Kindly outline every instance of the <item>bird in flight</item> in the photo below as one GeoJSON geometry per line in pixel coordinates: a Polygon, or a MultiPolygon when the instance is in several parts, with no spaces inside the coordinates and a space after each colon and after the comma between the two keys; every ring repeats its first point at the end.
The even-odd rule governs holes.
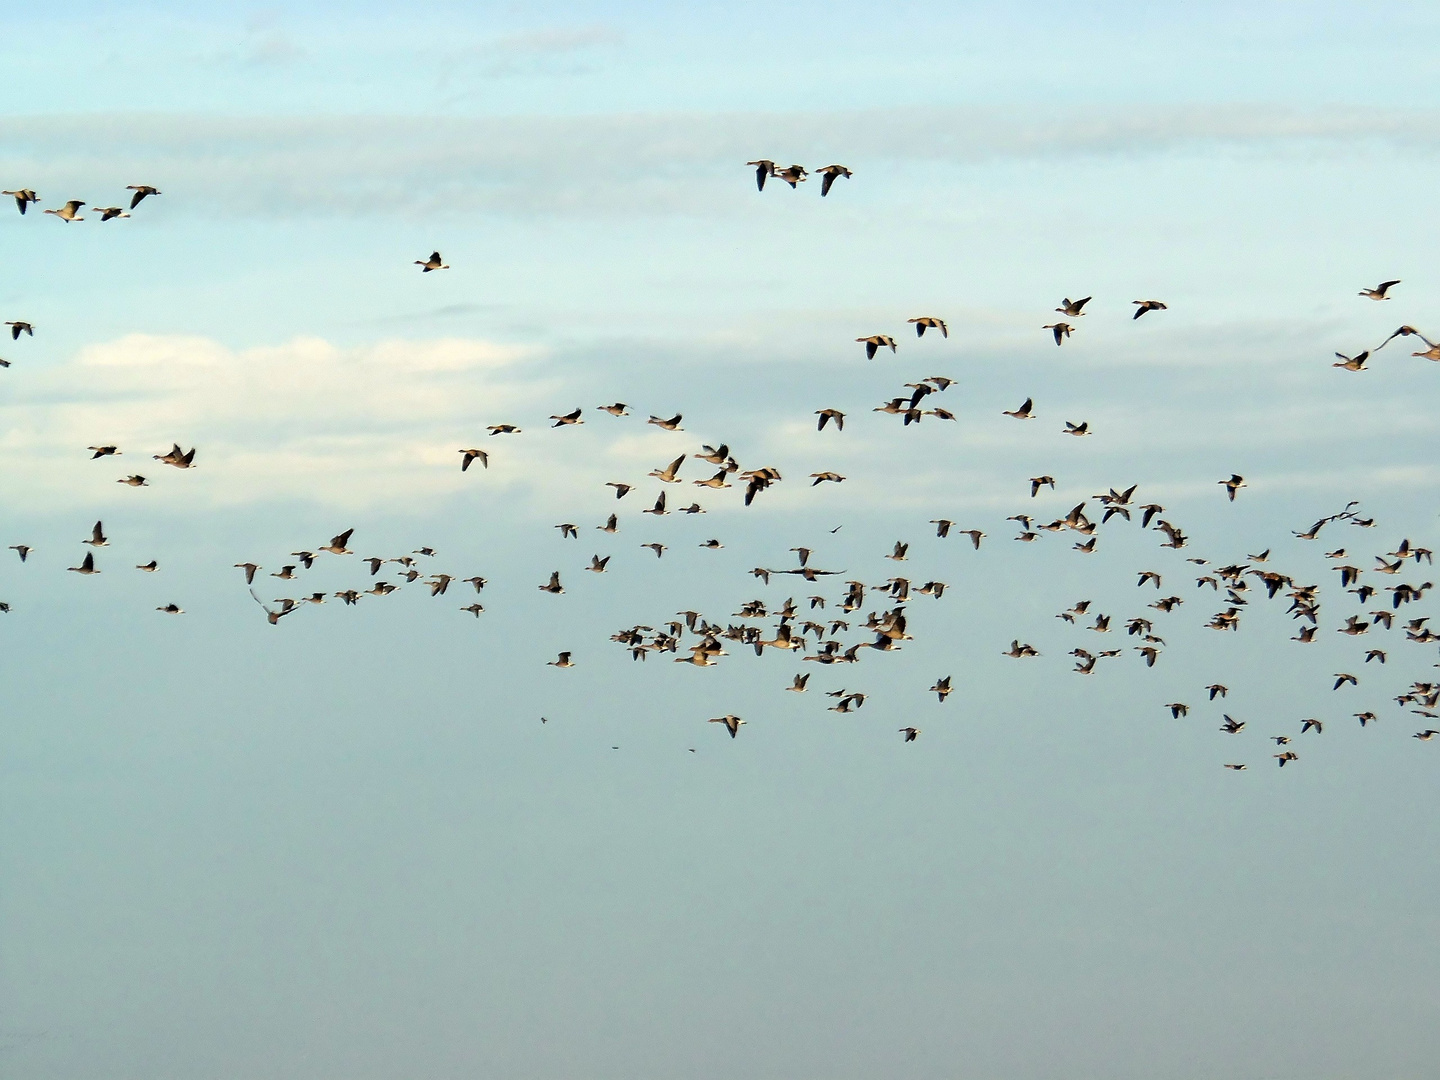
{"type": "Polygon", "coordinates": [[[1399,279],[1383,281],[1373,288],[1364,288],[1357,294],[1377,301],[1389,300],[1387,294],[1390,288],[1401,283],[1399,279]]]}
{"type": "Polygon", "coordinates": [[[467,471],[473,461],[479,460],[483,467],[488,469],[488,453],[483,450],[475,448],[463,449],[458,451],[462,456],[462,472],[467,471]]]}
{"type": "Polygon", "coordinates": [[[147,197],[159,195],[163,193],[151,185],[140,184],[138,185],[127,185],[127,190],[132,190],[134,194],[131,199],[130,207],[133,211],[147,197]]]}
{"type": "Polygon", "coordinates": [[[60,210],[48,209],[43,212],[48,215],[53,215],[68,223],[72,221],[84,221],[83,217],[78,216],[79,209],[87,204],[79,200],[70,200],[65,203],[60,210]]]}
{"type": "Polygon", "coordinates": [[[1063,299],[1062,305],[1053,310],[1068,317],[1080,317],[1084,315],[1083,308],[1093,297],[1087,296],[1077,300],[1072,300],[1067,297],[1063,299]]]}
{"type": "Polygon", "coordinates": [[[833,164],[818,170],[818,174],[823,176],[821,191],[821,197],[827,196],[836,179],[843,177],[847,179],[853,176],[852,171],[843,165],[833,164]]]}
{"type": "Polygon", "coordinates": [[[906,320],[915,326],[917,337],[922,337],[927,329],[938,329],[944,338],[948,338],[948,326],[944,320],[933,317],[919,317],[906,320]]]}
{"type": "Polygon", "coordinates": [[[776,163],[768,158],[745,163],[756,168],[756,178],[757,190],[763,191],[767,178],[776,175],[776,163]]]}
{"type": "Polygon", "coordinates": [[[440,252],[434,250],[427,260],[415,260],[415,265],[422,266],[422,273],[426,273],[438,270],[449,269],[448,263],[444,265],[440,252]]]}
{"type": "Polygon", "coordinates": [[[1059,347],[1065,338],[1069,337],[1073,332],[1073,328],[1070,324],[1063,322],[1056,322],[1058,323],[1044,325],[1043,329],[1051,330],[1054,338],[1055,344],[1059,347]]]}
{"type": "Polygon", "coordinates": [[[1027,398],[1017,410],[1004,410],[1002,414],[1021,420],[1026,420],[1034,418],[1033,407],[1033,398],[1027,398]]]}
{"type": "Polygon", "coordinates": [[[14,197],[20,214],[24,215],[27,211],[27,205],[41,201],[33,189],[21,189],[13,191],[2,191],[0,195],[8,195],[14,197]]]}
{"type": "Polygon", "coordinates": [[[898,349],[894,338],[883,334],[876,334],[866,337],[856,338],[857,342],[865,344],[867,359],[873,359],[879,349],[886,346],[894,353],[898,349]]]}
{"type": "Polygon", "coordinates": [[[1136,300],[1131,303],[1137,306],[1131,320],[1138,319],[1148,312],[1162,310],[1167,310],[1167,305],[1162,302],[1155,300],[1136,300]]]}
{"type": "Polygon", "coordinates": [[[724,724],[733,740],[738,734],[738,728],[747,722],[737,716],[730,714],[724,716],[711,719],[707,722],[724,724]]]}

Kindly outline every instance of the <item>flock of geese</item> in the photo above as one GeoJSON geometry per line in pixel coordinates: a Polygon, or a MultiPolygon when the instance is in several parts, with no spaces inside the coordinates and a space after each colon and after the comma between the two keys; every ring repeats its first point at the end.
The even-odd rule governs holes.
{"type": "MultiPolygon", "coordinates": [[[[1211,601],[1202,626],[1216,632],[1237,632],[1254,603],[1284,604],[1298,643],[1314,643],[1323,629],[1357,639],[1354,670],[1327,673],[1347,718],[1366,728],[1381,719],[1377,700],[1355,703],[1380,679],[1356,673],[1387,669],[1394,647],[1433,646],[1440,638],[1427,617],[1409,614],[1433,584],[1402,579],[1432,562],[1433,551],[1403,538],[1389,550],[1360,554],[1354,541],[1378,525],[1352,502],[1293,535],[1305,543],[1347,534],[1322,555],[1334,576],[1327,587],[1277,567],[1270,548],[1234,561],[1171,553],[1172,566],[1135,568],[1135,603],[1130,613],[1100,612],[1092,599],[1081,599],[1054,616],[1078,636],[1067,654],[1081,677],[1128,656],[1148,670],[1161,664],[1185,599],[1211,601]],[[1091,634],[1120,636],[1120,647],[1099,648],[1091,634]],[[1321,622],[1321,592],[1340,612],[1321,622]],[[1194,575],[1188,590],[1173,582],[1194,575]]],[[[912,636],[911,604],[943,599],[949,584],[905,571],[911,543],[901,538],[882,557],[892,565],[883,580],[816,565],[817,544],[792,547],[793,565],[758,565],[749,573],[761,589],[804,582],[804,596],[738,598],[735,610],[716,614],[684,609],[619,629],[610,638],[637,663],[655,658],[707,669],[736,654],[784,652],[801,664],[847,668],[869,657],[900,652],[912,636]]],[[[351,527],[310,549],[293,550],[274,570],[250,560],[233,567],[271,626],[334,598],[348,607],[413,585],[437,599],[469,585],[461,612],[481,618],[486,576],[434,570],[438,553],[428,545],[400,555],[357,555],[351,527]],[[339,592],[297,590],[267,603],[254,588],[260,577],[300,583],[320,558],[351,560],[361,580],[339,592]]],[[[781,466],[769,463],[744,467],[731,445],[690,446],[643,477],[623,477],[605,483],[614,511],[592,527],[568,520],[553,525],[562,546],[597,531],[611,541],[633,494],[651,520],[707,512],[695,497],[737,499],[746,507],[784,482],[781,466]]],[[[1129,527],[1155,536],[1157,552],[1192,550],[1188,534],[1158,502],[1144,501],[1135,484],[1100,492],[1061,512],[1038,512],[1040,493],[1057,488],[1054,475],[1017,478],[1014,543],[1071,538],[1071,551],[1090,555],[1107,531],[1129,527]]],[[[869,410],[911,424],[957,420],[956,412],[940,404],[954,379],[927,375],[869,410]]],[[[511,418],[487,425],[482,444],[457,448],[461,472],[488,470],[493,453],[526,430],[511,418]]],[[[1265,735],[1279,768],[1300,761],[1299,740],[1320,736],[1330,719],[1304,717],[1292,729],[1265,735]]],[[[1440,677],[1412,681],[1391,697],[1398,707],[1440,723],[1440,677]]],[[[563,597],[572,572],[607,573],[614,552],[567,561],[536,586],[550,598],[563,597]]],[[[1440,347],[1412,326],[1402,325],[1377,346],[1350,356],[1338,353],[1336,367],[1355,372],[1395,338],[1416,338],[1428,347],[1411,355],[1440,361],[1440,347]]],[[[1055,310],[1066,320],[1043,325],[1058,347],[1074,335],[1093,297],[1065,298],[1055,310]]],[[[84,577],[103,572],[95,553],[111,545],[103,521],[95,521],[73,572],[84,577]]],[[[964,537],[975,553],[990,536],[982,528],[940,517],[927,521],[940,541],[964,537]]],[[[751,160],[759,190],[773,177],[795,188],[810,175],[804,166],[751,160]]],[[[842,439],[850,409],[828,404],[813,410],[819,434],[842,439]]],[[[835,713],[858,713],[871,695],[844,686],[826,692],[835,713]]],[[[900,342],[888,332],[857,337],[867,359],[900,352],[900,342]]],[[[151,459],[182,472],[196,467],[196,449],[175,444],[151,459]]],[[[946,320],[933,314],[908,318],[916,339],[950,337],[946,320]]],[[[1015,635],[997,654],[1024,665],[1042,657],[1039,648],[1015,635]]],[[[651,415],[643,422],[688,443],[683,413],[651,415]]],[[[586,409],[577,405],[542,422],[552,430],[586,424],[586,409]]],[[[1226,738],[1242,737],[1253,725],[1221,711],[1218,729],[1226,738]]],[[[631,405],[617,401],[594,408],[612,423],[635,418],[631,405]]],[[[1036,419],[1035,400],[1029,396],[1017,408],[994,410],[1020,424],[1036,419]]],[[[941,709],[957,686],[948,672],[927,687],[941,709]]],[[[1244,476],[1235,473],[1216,481],[1231,504],[1248,485],[1244,476]]],[[[1228,697],[1228,687],[1218,680],[1195,690],[1211,708],[1228,697]]],[[[820,170],[822,197],[852,170],[832,164],[820,170]]],[[[708,719],[735,740],[747,720],[729,713],[708,719]]],[[[807,474],[808,487],[843,484],[847,476],[827,469],[807,474]]],[[[125,453],[118,445],[99,442],[87,448],[92,461],[108,461],[125,453]]],[[[1169,309],[1162,300],[1136,299],[1131,321],[1169,309]]],[[[44,211],[68,223],[81,221],[82,200],[44,211]]],[[[1360,290],[1363,298],[1385,303],[1398,279],[1360,290]]],[[[414,263],[425,273],[451,269],[438,250],[414,263]]],[[[1156,706],[1175,720],[1189,716],[1192,704],[1179,699],[1156,706]]],[[[151,185],[130,185],[130,210],[160,192],[151,185]]],[[[22,215],[41,198],[31,189],[9,191],[22,215]]],[[[9,319],[12,342],[35,337],[30,322],[9,319]]],[[[783,690],[806,694],[813,670],[801,670],[783,690]]],[[[546,663],[559,670],[577,666],[573,646],[546,663]]],[[[1065,421],[1064,435],[1092,436],[1088,421],[1065,421]]],[[[658,539],[638,545],[662,560],[671,547],[658,539]]],[[[905,743],[917,742],[923,730],[910,722],[897,730],[905,743]]],[[[147,488],[152,478],[131,472],[115,482],[147,488]]],[[[120,207],[98,207],[102,221],[130,215],[120,207]]],[[[31,544],[10,544],[22,564],[30,564],[31,544]]],[[[1440,731],[1424,725],[1412,738],[1429,743],[1440,731]]],[[[154,574],[160,566],[153,558],[133,568],[154,574]]],[[[697,545],[711,551],[725,547],[717,536],[697,545]]],[[[184,609],[172,601],[156,610],[183,616],[184,609]]],[[[1246,771],[1247,761],[1226,760],[1225,770],[1246,771]]]]}

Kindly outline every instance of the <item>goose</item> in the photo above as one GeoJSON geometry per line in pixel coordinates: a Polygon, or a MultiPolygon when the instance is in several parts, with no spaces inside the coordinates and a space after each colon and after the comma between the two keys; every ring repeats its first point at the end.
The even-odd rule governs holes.
{"type": "Polygon", "coordinates": [[[844,481],[847,477],[832,471],[817,472],[809,475],[813,479],[812,487],[824,482],[830,482],[839,483],[844,481]]]}
{"type": "Polygon", "coordinates": [[[441,255],[438,251],[434,251],[427,260],[415,260],[413,264],[422,266],[422,273],[426,273],[437,270],[450,269],[448,265],[443,263],[441,255]]]}
{"type": "Polygon", "coordinates": [[[578,407],[570,413],[562,415],[553,415],[548,418],[557,422],[551,426],[557,428],[563,426],[568,426],[582,424],[584,422],[581,418],[582,410],[578,407]]]}
{"type": "Polygon", "coordinates": [[[1088,420],[1077,424],[1066,420],[1064,434],[1081,437],[1091,434],[1088,425],[1088,420]]]}
{"type": "Polygon", "coordinates": [[[350,538],[355,530],[351,528],[333,537],[327,545],[321,546],[318,550],[338,555],[344,555],[353,553],[347,546],[350,538]]]}
{"type": "Polygon", "coordinates": [[[158,571],[158,561],[152,559],[148,564],[137,564],[135,568],[143,571],[152,573],[158,571]]]}
{"type": "Polygon", "coordinates": [[[729,449],[726,443],[717,448],[712,447],[707,444],[702,447],[702,452],[694,456],[699,460],[716,465],[726,465],[729,458],[729,449]]]}
{"type": "Polygon", "coordinates": [[[72,221],[82,221],[86,219],[78,216],[78,211],[87,203],[79,200],[69,200],[60,210],[48,209],[43,212],[48,215],[53,215],[68,223],[72,221]]]}
{"type": "Polygon", "coordinates": [[[94,547],[99,547],[108,546],[108,540],[104,534],[102,521],[97,520],[92,529],[91,537],[83,542],[94,547]]]}
{"type": "Polygon", "coordinates": [[[707,722],[714,723],[719,723],[724,724],[732,739],[738,734],[738,728],[747,722],[737,716],[727,713],[724,717],[712,718],[707,722]]]}
{"type": "Polygon", "coordinates": [[[37,203],[41,200],[32,189],[20,189],[13,191],[2,191],[0,195],[8,195],[14,197],[19,211],[23,216],[26,212],[28,204],[37,203]]]}
{"type": "Polygon", "coordinates": [[[1172,718],[1176,719],[1184,717],[1188,715],[1189,707],[1185,703],[1174,702],[1163,706],[1171,711],[1172,718]]]}
{"type": "Polygon", "coordinates": [[[853,174],[851,170],[841,165],[833,164],[818,170],[818,174],[823,176],[821,192],[822,197],[826,197],[837,178],[851,178],[853,174]]]}
{"type": "Polygon", "coordinates": [[[11,327],[11,332],[12,340],[18,340],[22,332],[33,338],[33,325],[24,321],[8,321],[4,324],[11,327]]]}
{"type": "Polygon", "coordinates": [[[305,570],[312,569],[317,553],[306,550],[291,552],[292,557],[297,557],[300,561],[305,570]]]}
{"type": "Polygon", "coordinates": [[[482,605],[477,602],[461,607],[460,610],[470,613],[478,619],[480,615],[485,609],[482,605]]]}
{"type": "Polygon", "coordinates": [[[148,481],[144,476],[136,474],[132,474],[116,481],[131,487],[149,486],[148,481]]]}
{"type": "Polygon", "coordinates": [[[677,476],[680,467],[685,459],[686,455],[682,454],[663,468],[652,470],[648,475],[658,479],[665,483],[679,483],[677,476]]]}
{"type": "Polygon", "coordinates": [[[1279,766],[1283,768],[1288,762],[1298,760],[1298,755],[1291,751],[1286,751],[1282,753],[1271,755],[1277,759],[1279,766]]]}
{"type": "Polygon", "coordinates": [[[19,556],[22,563],[26,561],[29,553],[34,549],[32,547],[24,544],[10,546],[10,550],[15,550],[19,556]]]}
{"type": "Polygon", "coordinates": [[[292,563],[282,566],[281,571],[273,573],[269,575],[282,580],[292,580],[296,578],[294,571],[297,568],[292,563]]]}
{"type": "Polygon", "coordinates": [[[807,687],[808,680],[810,676],[807,672],[806,674],[797,674],[793,676],[792,684],[784,689],[791,692],[805,692],[807,687]]]}
{"type": "Polygon", "coordinates": [[[628,415],[629,406],[624,403],[617,402],[610,405],[597,407],[601,410],[615,417],[622,417],[628,415]]]}
{"type": "Polygon", "coordinates": [[[663,557],[663,551],[669,549],[663,543],[656,542],[644,543],[639,546],[653,550],[657,558],[663,557]]]}
{"type": "Polygon", "coordinates": [[[1223,698],[1228,696],[1228,687],[1217,683],[1205,687],[1209,694],[1209,700],[1214,701],[1217,696],[1223,698]]]}
{"type": "Polygon", "coordinates": [[[132,216],[119,207],[93,207],[92,210],[101,214],[101,221],[103,222],[118,218],[128,218],[132,216]]]}
{"type": "Polygon", "coordinates": [[[601,526],[596,526],[597,530],[607,533],[614,533],[618,532],[618,520],[617,515],[611,514],[608,518],[606,524],[601,526]]]}
{"type": "Polygon", "coordinates": [[[67,568],[67,570],[84,575],[96,574],[101,572],[95,567],[93,552],[87,552],[84,557],[80,565],[76,567],[67,568]]]}
{"type": "Polygon", "coordinates": [[[798,188],[798,183],[806,180],[809,172],[803,167],[795,163],[785,169],[775,171],[773,175],[787,183],[794,189],[798,188]]]}
{"type": "Polygon", "coordinates": [[[187,452],[183,452],[178,444],[172,444],[172,450],[163,455],[152,455],[153,459],[180,469],[188,469],[192,467],[197,450],[193,447],[187,452]]]}
{"type": "Polygon", "coordinates": [[[464,583],[471,584],[478,595],[489,581],[483,577],[475,576],[470,578],[464,579],[464,583]]]}
{"type": "Polygon", "coordinates": [[[745,163],[749,166],[755,167],[756,173],[757,190],[762,191],[768,178],[776,174],[776,163],[768,159],[762,159],[745,163]]]}
{"type": "Polygon", "coordinates": [[[892,553],[884,557],[896,561],[905,561],[908,557],[908,543],[897,541],[894,546],[892,553]]]}
{"type": "Polygon", "coordinates": [[[489,425],[488,424],[487,429],[491,436],[502,434],[514,434],[521,433],[522,429],[515,425],[506,423],[489,425]]]}
{"type": "Polygon", "coordinates": [[[1357,295],[1366,297],[1378,301],[1390,299],[1387,295],[1389,289],[1401,283],[1400,279],[1395,279],[1382,282],[1374,288],[1363,288],[1357,295]]]}
{"type": "Polygon", "coordinates": [[[561,584],[559,570],[552,572],[548,583],[537,586],[541,590],[556,595],[563,593],[564,590],[561,584]]]}
{"type": "Polygon", "coordinates": [[[437,553],[436,549],[428,546],[423,546],[419,549],[416,549],[411,553],[427,557],[434,557],[437,553]]]}
{"type": "Polygon", "coordinates": [[[1377,714],[1368,711],[1365,712],[1353,714],[1360,722],[1363,729],[1369,722],[1378,720],[1377,714]]]}
{"type": "Polygon", "coordinates": [[[1239,489],[1243,487],[1247,486],[1243,477],[1238,474],[1234,474],[1227,480],[1218,481],[1218,484],[1226,488],[1229,501],[1233,502],[1239,489]]]}
{"type": "Polygon", "coordinates": [[[1226,733],[1233,734],[1237,734],[1243,730],[1247,722],[1240,721],[1236,721],[1227,714],[1223,716],[1224,722],[1221,727],[1220,730],[1226,733]]]}
{"type": "Polygon", "coordinates": [[[1043,476],[1029,478],[1029,482],[1031,486],[1031,497],[1033,498],[1037,496],[1039,489],[1043,486],[1047,486],[1054,492],[1056,482],[1054,477],[1049,475],[1041,475],[1043,476]]]}
{"type": "Polygon", "coordinates": [[[1352,358],[1338,352],[1334,353],[1340,362],[1332,363],[1332,367],[1341,368],[1350,371],[1358,371],[1365,370],[1365,364],[1370,354],[1368,350],[1358,353],[1352,358]]]}
{"type": "Polygon", "coordinates": [[[1062,305],[1053,310],[1068,317],[1081,317],[1084,313],[1082,309],[1093,297],[1087,296],[1077,300],[1072,300],[1067,297],[1063,299],[1062,305]]]}
{"type": "Polygon", "coordinates": [[[1073,328],[1070,324],[1063,322],[1058,322],[1054,324],[1047,324],[1041,328],[1051,330],[1057,346],[1061,345],[1064,339],[1073,333],[1073,328]]]}
{"type": "Polygon", "coordinates": [[[1035,417],[1033,410],[1034,404],[1032,398],[1028,397],[1016,410],[1006,410],[1002,411],[1002,415],[1006,415],[1019,420],[1027,420],[1035,417]]]}
{"type": "Polygon", "coordinates": [[[646,423],[649,425],[655,425],[666,431],[680,431],[685,430],[678,426],[683,418],[681,414],[677,413],[674,417],[667,419],[654,416],[650,416],[646,423]]]}
{"type": "Polygon", "coordinates": [[[573,538],[578,540],[578,527],[571,523],[562,523],[553,526],[561,531],[562,535],[562,539],[569,538],[573,538]]]}
{"type": "Polygon", "coordinates": [[[1027,644],[1022,645],[1016,638],[1012,643],[1010,650],[1001,654],[1013,658],[1037,657],[1041,654],[1031,646],[1027,644]]]}
{"type": "Polygon", "coordinates": [[[383,580],[378,582],[366,593],[381,596],[386,596],[396,591],[400,587],[389,584],[383,580]]]}
{"type": "Polygon", "coordinates": [[[943,338],[948,338],[948,326],[944,320],[934,317],[919,317],[906,320],[915,326],[917,337],[923,337],[926,329],[939,329],[943,338]]]}
{"type": "Polygon", "coordinates": [[[711,550],[717,550],[722,549],[724,545],[717,539],[711,539],[698,544],[699,547],[711,550]]]}
{"type": "Polygon", "coordinates": [[[642,510],[642,513],[651,514],[655,516],[663,516],[667,514],[666,505],[666,496],[663,490],[659,495],[653,507],[648,509],[642,510]]]}
{"type": "Polygon", "coordinates": [[[568,651],[564,651],[559,653],[556,661],[547,662],[547,666],[554,666],[558,668],[567,668],[575,666],[571,660],[572,653],[568,651]]]}
{"type": "Polygon", "coordinates": [[[1358,686],[1358,679],[1355,675],[1348,673],[1335,673],[1334,678],[1336,680],[1331,690],[1338,690],[1342,685],[1349,684],[1353,686],[1358,686]]]}
{"type": "Polygon", "coordinates": [[[887,335],[877,334],[855,339],[859,343],[865,344],[867,359],[873,359],[880,347],[888,347],[894,354],[897,350],[897,345],[893,338],[887,335]]]}
{"type": "Polygon", "coordinates": [[[591,563],[586,569],[593,572],[600,573],[604,573],[611,556],[602,557],[593,554],[591,563]]]}
{"type": "Polygon", "coordinates": [[[127,185],[127,190],[131,190],[135,193],[132,197],[130,204],[132,210],[136,208],[142,200],[150,196],[157,196],[163,193],[151,185],[141,184],[139,185],[127,185]]]}
{"type": "Polygon", "coordinates": [[[117,446],[113,445],[105,445],[101,446],[91,446],[86,448],[93,452],[91,461],[106,456],[113,456],[121,453],[117,446]]]}
{"type": "Polygon", "coordinates": [[[827,408],[815,411],[819,419],[817,426],[817,431],[824,431],[827,422],[833,421],[837,431],[843,431],[845,414],[834,408],[827,408]]]}
{"type": "Polygon", "coordinates": [[[1315,718],[1307,718],[1302,723],[1301,735],[1313,729],[1317,734],[1323,733],[1323,723],[1319,720],[1315,718]]]}
{"type": "Polygon", "coordinates": [[[1167,304],[1156,300],[1137,300],[1132,302],[1136,307],[1131,320],[1138,319],[1148,312],[1162,310],[1167,310],[1167,304]]]}
{"type": "Polygon", "coordinates": [[[954,522],[947,519],[933,519],[928,523],[936,525],[936,534],[937,538],[944,538],[948,537],[950,529],[954,526],[954,522]]]}
{"type": "Polygon", "coordinates": [[[1234,771],[1245,771],[1248,767],[1244,763],[1236,764],[1230,764],[1226,763],[1223,768],[1234,771]]]}
{"type": "Polygon", "coordinates": [[[1412,737],[1419,740],[1428,742],[1436,736],[1440,735],[1440,731],[1428,729],[1421,732],[1415,733],[1412,737]]]}
{"type": "Polygon", "coordinates": [[[256,572],[262,567],[252,562],[244,562],[246,563],[234,564],[235,568],[239,568],[245,571],[246,585],[252,585],[256,572]]]}
{"type": "Polygon", "coordinates": [[[169,614],[183,614],[184,610],[172,602],[156,608],[157,611],[169,614]]]}
{"type": "Polygon", "coordinates": [[[937,694],[939,702],[944,703],[947,697],[952,691],[952,677],[948,675],[939,679],[930,687],[928,692],[933,692],[937,694]]]}
{"type": "Polygon", "coordinates": [[[378,569],[389,560],[375,557],[371,557],[364,560],[370,567],[370,576],[374,576],[378,573],[378,569]]]}
{"type": "Polygon", "coordinates": [[[475,448],[463,449],[458,451],[462,456],[462,472],[468,471],[468,469],[474,460],[479,460],[483,467],[488,469],[488,453],[483,450],[475,448]]]}

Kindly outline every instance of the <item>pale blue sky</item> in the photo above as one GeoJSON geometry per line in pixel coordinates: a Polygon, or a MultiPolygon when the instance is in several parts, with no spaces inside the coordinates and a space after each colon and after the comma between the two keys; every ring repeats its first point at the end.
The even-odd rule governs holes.
{"type": "MultiPolygon", "coordinates": [[[[126,220],[69,225],[0,205],[4,318],[33,321],[35,338],[0,342],[0,544],[33,543],[31,560],[0,559],[5,717],[0,727],[0,1066],[14,1078],[389,1077],[1144,1078],[1428,1077],[1437,1058],[1435,744],[1409,738],[1424,722],[1388,699],[1434,673],[1435,649],[1386,637],[1392,662],[1340,693],[1329,686],[1375,640],[1332,633],[1348,611],[1321,552],[1344,543],[1363,565],[1401,540],[1437,544],[1433,406],[1438,369],[1395,342],[1358,375],[1328,366],[1407,322],[1440,333],[1433,188],[1440,143],[1433,5],[957,5],[430,5],[418,15],[358,4],[198,15],[181,5],[79,6],[12,17],[0,59],[18,87],[0,118],[0,181],[103,206],[140,181],[163,189],[126,220]],[[693,606],[724,623],[743,601],[812,592],[748,577],[804,542],[820,564],[877,583],[897,571],[951,583],[943,600],[910,603],[912,642],[844,669],[739,648],[713,671],[629,658],[607,635],[693,606]],[[1013,544],[1009,513],[1048,519],[1098,491],[1133,483],[1193,537],[1193,552],[1224,563],[1271,546],[1277,567],[1327,590],[1319,642],[1298,646],[1282,602],[1255,601],[1237,635],[1201,629],[1217,601],[1155,533],[1107,526],[1089,557],[1065,533],[1013,544]],[[437,547],[436,569],[489,577],[480,621],[418,588],[265,624],[231,564],[251,557],[270,571],[352,525],[360,557],[437,547]],[[787,478],[749,510],[705,492],[706,516],[643,519],[653,481],[619,505],[604,486],[723,439],[747,467],[779,465],[787,478]],[[1083,597],[1117,617],[1151,614],[1168,645],[1153,671],[1129,654],[1078,677],[1067,650],[1132,645],[1063,626],[1053,615],[1083,597]],[[939,402],[962,419],[905,430],[868,409],[931,374],[958,380],[939,402]],[[854,167],[823,203],[813,185],[756,193],[746,159],[854,167]],[[941,314],[952,329],[866,361],[854,338],[941,314]],[[1063,295],[1097,297],[1062,350],[1040,328],[1063,295]],[[1357,497],[1378,527],[1331,526],[1318,546],[1289,535],[1357,497]],[[1161,617],[1133,582],[1136,568],[1157,568],[1186,605],[1161,617]],[[111,535],[99,578],[68,575],[97,516],[111,535]],[[1266,738],[1326,718],[1282,773],[1266,738]],[[201,448],[193,473],[150,461],[174,439],[201,448]],[[982,549],[932,535],[939,516],[988,532],[982,549]],[[460,475],[454,449],[483,439],[493,463],[460,475]],[[858,714],[824,711],[842,685],[871,695],[858,714]],[[813,432],[814,408],[850,412],[844,435],[813,432]],[[997,414],[1030,394],[1041,418],[1024,426],[997,414]],[[1385,277],[1404,281],[1384,305],[1354,295],[1385,277]],[[557,433],[543,418],[580,405],[588,423],[557,433]],[[1045,654],[1025,665],[998,655],[1017,636],[1045,654]],[[438,246],[453,269],[422,276],[411,263],[438,246]],[[679,412],[684,435],[644,427],[644,415],[679,412]],[[1235,470],[1251,484],[1231,506],[1215,483],[1235,470]],[[1130,300],[1151,295],[1171,310],[1132,322],[1130,300]],[[734,742],[705,719],[729,712],[748,719],[734,742]],[[1025,479],[1044,471],[1061,489],[1031,502],[1025,479]],[[83,447],[113,439],[126,454],[92,464],[83,447]],[[958,690],[943,707],[924,688],[949,672],[958,690]],[[639,415],[621,422],[589,410],[619,398],[639,415]],[[824,468],[850,479],[812,492],[804,477],[824,468]],[[501,420],[527,429],[511,442],[482,434],[501,420]],[[593,552],[614,554],[606,576],[580,571],[593,552]],[[1096,435],[1066,440],[1061,422],[1084,418],[1096,435]],[[1250,725],[1236,738],[1216,731],[1225,711],[1250,725]],[[907,565],[881,559],[897,539],[913,544],[907,565]],[[566,596],[534,588],[559,566],[566,596]],[[806,695],[781,688],[816,667],[806,695]],[[593,531],[615,509],[621,534],[593,531]]],[[[292,590],[262,575],[262,598],[366,585],[357,562],[326,557],[292,590]]]]}

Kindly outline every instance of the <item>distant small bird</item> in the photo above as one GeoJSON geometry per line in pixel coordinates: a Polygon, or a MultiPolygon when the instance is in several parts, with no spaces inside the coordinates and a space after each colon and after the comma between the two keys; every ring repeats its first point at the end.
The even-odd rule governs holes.
{"type": "Polygon", "coordinates": [[[427,260],[415,260],[415,265],[420,265],[422,268],[422,273],[426,273],[437,270],[449,269],[448,264],[444,264],[441,255],[438,251],[434,251],[427,260]]]}
{"type": "Polygon", "coordinates": [[[136,569],[152,573],[158,571],[158,561],[152,559],[148,564],[137,564],[136,569]]]}
{"type": "Polygon", "coordinates": [[[157,611],[170,614],[183,614],[184,610],[174,603],[168,603],[160,607],[157,607],[157,611]]]}
{"type": "Polygon", "coordinates": [[[486,428],[491,436],[502,434],[512,434],[521,433],[521,429],[514,425],[507,423],[503,424],[490,425],[486,428]]]}
{"type": "Polygon", "coordinates": [[[147,479],[143,476],[136,474],[132,474],[116,481],[131,487],[149,486],[147,479]]]}
{"type": "Polygon", "coordinates": [[[714,723],[719,723],[724,724],[732,739],[736,737],[738,733],[738,728],[747,722],[737,716],[728,714],[722,717],[712,718],[707,722],[714,723]]]}
{"type": "Polygon", "coordinates": [[[568,668],[574,666],[571,660],[572,653],[568,651],[558,653],[557,661],[548,662],[546,666],[554,666],[558,668],[568,668]]]}
{"type": "Polygon", "coordinates": [[[1382,282],[1374,288],[1364,288],[1357,294],[1378,301],[1388,300],[1387,291],[1394,286],[1400,284],[1400,279],[1395,279],[1382,282]]]}
{"type": "Polygon", "coordinates": [[[1243,487],[1247,486],[1243,477],[1238,474],[1233,474],[1228,480],[1224,480],[1217,482],[1226,489],[1229,501],[1233,502],[1239,489],[1243,487]]]}
{"type": "Polygon", "coordinates": [[[915,741],[920,733],[920,729],[913,727],[906,727],[898,730],[904,735],[904,742],[908,743],[915,741]]]}

